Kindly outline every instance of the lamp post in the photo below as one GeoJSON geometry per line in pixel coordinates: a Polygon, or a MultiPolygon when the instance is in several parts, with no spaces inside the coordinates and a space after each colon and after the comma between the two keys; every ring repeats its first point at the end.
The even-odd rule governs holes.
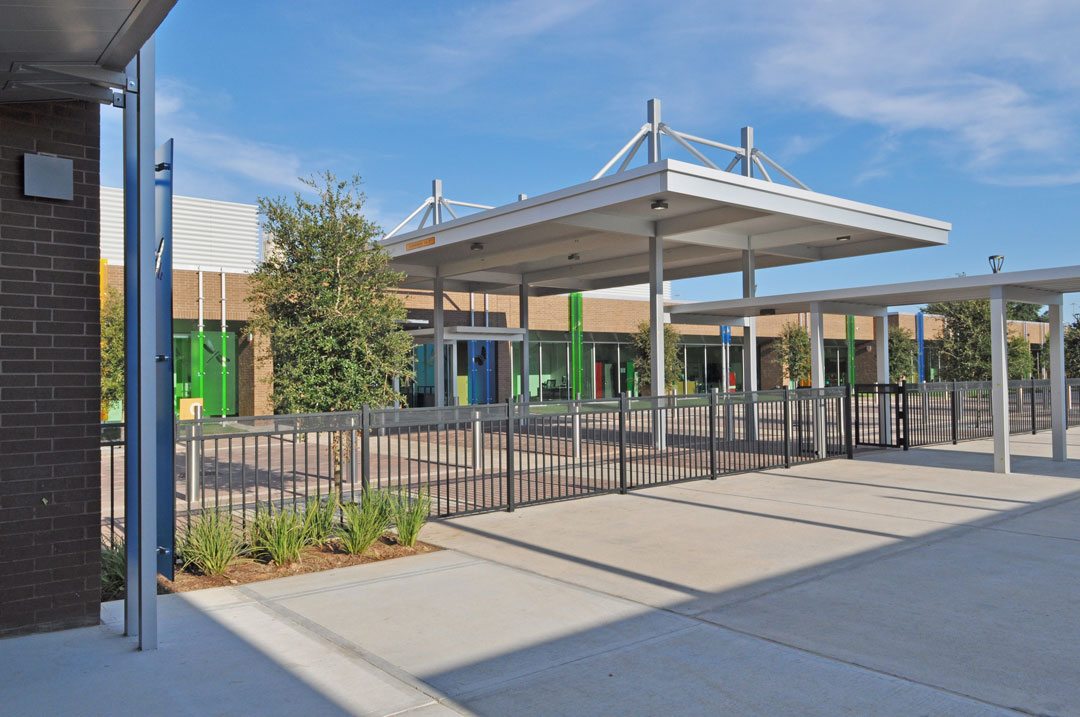
{"type": "Polygon", "coordinates": [[[995,274],[1000,272],[1005,258],[1004,255],[995,255],[988,256],[988,260],[993,273],[995,274]]]}

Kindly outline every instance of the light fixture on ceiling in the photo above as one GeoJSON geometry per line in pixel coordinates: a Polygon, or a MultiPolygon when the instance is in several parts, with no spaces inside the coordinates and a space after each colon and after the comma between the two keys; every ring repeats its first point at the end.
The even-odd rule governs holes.
{"type": "Polygon", "coordinates": [[[572,253],[567,256],[568,261],[576,261],[580,260],[580,254],[576,253],[572,253]]]}
{"type": "Polygon", "coordinates": [[[1005,259],[1004,255],[992,255],[988,257],[988,259],[993,274],[1000,273],[1005,259]]]}
{"type": "Polygon", "coordinates": [[[663,199],[655,199],[651,204],[651,209],[655,211],[663,211],[668,210],[669,206],[667,201],[663,199]]]}
{"type": "Polygon", "coordinates": [[[843,235],[845,236],[840,236],[836,237],[836,241],[839,242],[843,242],[850,241],[851,237],[850,235],[843,235]]]}
{"type": "Polygon", "coordinates": [[[473,242],[470,246],[470,251],[475,252],[483,251],[485,247],[482,242],[473,242]]]}

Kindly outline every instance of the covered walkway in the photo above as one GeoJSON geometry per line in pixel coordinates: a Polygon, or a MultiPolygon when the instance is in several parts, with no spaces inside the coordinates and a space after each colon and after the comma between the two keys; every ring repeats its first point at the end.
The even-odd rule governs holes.
{"type": "MultiPolygon", "coordinates": [[[[1049,362],[1051,403],[1052,453],[1054,461],[1066,461],[1067,406],[1064,341],[1063,294],[1080,291],[1080,265],[1052,268],[838,289],[719,301],[676,304],[668,307],[672,320],[709,325],[752,322],[757,316],[805,313],[810,314],[811,360],[811,385],[816,388],[824,387],[824,341],[823,318],[825,314],[874,316],[878,384],[888,384],[890,380],[887,318],[890,307],[951,301],[990,300],[992,384],[990,407],[993,422],[994,468],[999,473],[1010,473],[1010,444],[1007,304],[1013,302],[1048,306],[1051,342],[1049,362]]],[[[889,433],[889,397],[881,395],[882,432],[889,433]]]]}
{"type": "MultiPolygon", "coordinates": [[[[134,655],[120,637],[122,605],[108,604],[104,626],[0,641],[0,660],[7,669],[0,691],[6,714],[154,712],[166,705],[174,713],[430,715],[589,714],[951,715],[1080,714],[1073,587],[1080,582],[1080,485],[1076,461],[1053,462],[1047,434],[1014,438],[1013,476],[993,474],[988,441],[805,465],[532,508],[526,511],[471,516],[429,526],[425,538],[449,550],[400,560],[161,599],[162,651],[134,655]]],[[[1076,449],[1080,436],[1074,429],[1067,437],[1076,449]]]]}

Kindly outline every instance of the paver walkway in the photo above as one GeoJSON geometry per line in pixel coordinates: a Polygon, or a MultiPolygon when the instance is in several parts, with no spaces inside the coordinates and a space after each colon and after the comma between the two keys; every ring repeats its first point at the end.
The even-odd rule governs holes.
{"type": "MultiPolygon", "coordinates": [[[[103,627],[0,641],[0,711],[7,714],[364,714],[605,715],[616,714],[907,715],[1080,714],[1080,462],[1050,463],[1046,435],[1014,437],[1015,475],[992,475],[987,442],[866,456],[771,471],[469,517],[429,526],[425,537],[449,550],[395,561],[161,599],[162,648],[155,654],[136,654],[118,633],[121,605],[106,605],[103,627]]],[[[1080,456],[1080,432],[1072,431],[1070,453],[1080,456]]]]}

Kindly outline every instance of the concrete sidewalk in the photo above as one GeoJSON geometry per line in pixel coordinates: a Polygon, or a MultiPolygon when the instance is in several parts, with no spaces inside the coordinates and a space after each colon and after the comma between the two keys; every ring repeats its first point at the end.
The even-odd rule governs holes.
{"type": "MultiPolygon", "coordinates": [[[[162,598],[161,651],[138,655],[118,632],[121,605],[106,605],[103,627],[0,641],[0,712],[8,714],[370,714],[600,715],[621,714],[901,715],[1080,714],[1080,642],[1076,626],[1080,610],[1080,463],[1051,464],[1042,435],[1016,441],[1018,473],[1004,478],[988,472],[987,443],[890,453],[765,472],[476,516],[430,525],[424,537],[450,549],[395,561],[162,598]]],[[[1075,455],[1080,432],[1069,433],[1075,455]]]]}

